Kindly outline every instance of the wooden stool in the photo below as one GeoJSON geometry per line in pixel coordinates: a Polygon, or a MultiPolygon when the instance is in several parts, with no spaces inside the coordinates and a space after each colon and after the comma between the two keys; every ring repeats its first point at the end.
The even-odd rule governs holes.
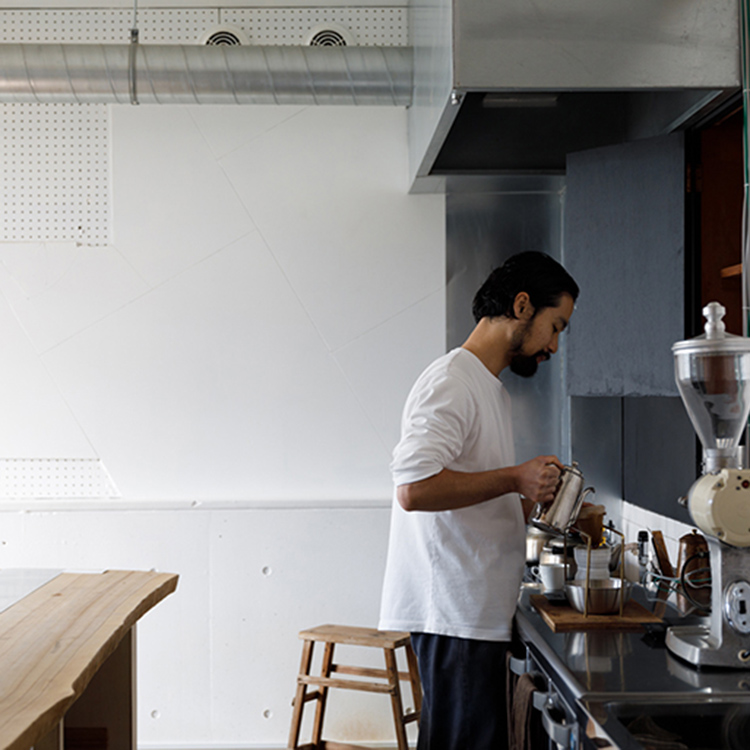
{"type": "Polygon", "coordinates": [[[288,749],[321,750],[326,748],[338,750],[364,750],[361,746],[329,742],[321,739],[328,688],[365,691],[390,694],[399,750],[408,750],[406,726],[409,722],[418,722],[421,708],[421,689],[416,658],[407,632],[381,631],[367,628],[335,625],[323,625],[299,632],[299,638],[304,640],[300,670],[298,677],[288,749]],[[386,669],[376,669],[335,664],[333,660],[335,644],[383,648],[386,669]],[[304,704],[312,699],[317,701],[313,730],[312,743],[303,745],[298,744],[302,720],[304,704]],[[399,681],[410,681],[415,708],[413,712],[404,714],[399,681]],[[316,640],[325,643],[320,676],[310,675],[314,644],[316,640]],[[405,648],[409,672],[399,672],[396,659],[396,648],[405,648]],[[380,681],[356,679],[337,679],[330,676],[334,673],[369,678],[380,681]],[[307,692],[308,685],[316,685],[319,689],[307,692]]]}

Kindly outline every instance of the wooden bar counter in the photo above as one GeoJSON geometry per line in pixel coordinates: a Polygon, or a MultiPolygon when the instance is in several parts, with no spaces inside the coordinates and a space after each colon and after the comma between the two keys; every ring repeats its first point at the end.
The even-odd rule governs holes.
{"type": "Polygon", "coordinates": [[[85,750],[134,750],[136,745],[135,726],[135,625],[138,619],[176,588],[178,578],[176,574],[132,571],[108,571],[101,573],[36,572],[8,570],[0,574],[0,632],[0,750],[85,750]],[[18,595],[18,578],[25,579],[27,590],[18,595]]]}

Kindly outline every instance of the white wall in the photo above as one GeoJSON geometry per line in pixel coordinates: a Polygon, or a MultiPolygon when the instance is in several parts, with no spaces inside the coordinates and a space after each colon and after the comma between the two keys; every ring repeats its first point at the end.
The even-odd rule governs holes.
{"type": "MultiPolygon", "coordinates": [[[[0,432],[0,458],[101,458],[122,498],[110,501],[6,500],[0,519],[0,566],[156,569],[180,573],[178,591],[145,617],[139,629],[140,744],[169,747],[268,747],[285,745],[299,653],[298,630],[326,621],[375,625],[387,536],[390,488],[388,463],[405,394],[421,368],[444,349],[444,209],[442,196],[409,196],[404,109],[159,107],[111,108],[113,243],[105,248],[47,244],[0,244],[0,373],[3,428],[0,432]]],[[[342,739],[380,740],[392,736],[388,706],[370,708],[377,698],[332,715],[330,730],[342,739]]]]}
{"type": "MultiPolygon", "coordinates": [[[[668,556],[673,567],[677,568],[679,560],[680,538],[694,530],[694,526],[690,525],[648,510],[632,503],[623,501],[622,506],[622,522],[620,527],[625,536],[627,542],[635,543],[638,538],[638,533],[643,530],[652,531],[661,531],[663,536],[668,556]]],[[[654,556],[653,549],[649,547],[650,557],[654,556]]]]}

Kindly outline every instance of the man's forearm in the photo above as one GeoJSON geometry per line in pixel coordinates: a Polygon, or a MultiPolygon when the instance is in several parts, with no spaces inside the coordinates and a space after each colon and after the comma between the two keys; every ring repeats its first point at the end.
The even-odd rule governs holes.
{"type": "MultiPolygon", "coordinates": [[[[559,480],[561,464],[556,456],[538,456],[519,465],[478,472],[459,472],[447,469],[423,480],[398,486],[396,492],[399,503],[406,511],[440,511],[457,509],[478,504],[507,493],[516,492],[528,499],[530,503],[538,502],[547,503],[553,499],[559,480]]],[[[531,508],[524,503],[524,511],[527,516],[531,508]]]]}
{"type": "Polygon", "coordinates": [[[506,467],[501,469],[472,473],[458,472],[446,469],[431,477],[417,482],[397,486],[397,498],[401,506],[408,511],[440,511],[457,509],[472,506],[507,493],[517,491],[516,467],[506,467]]]}

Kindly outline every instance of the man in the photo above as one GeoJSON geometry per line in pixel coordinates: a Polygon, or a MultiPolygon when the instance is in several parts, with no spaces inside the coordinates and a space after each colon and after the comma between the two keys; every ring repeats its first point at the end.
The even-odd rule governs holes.
{"type": "Polygon", "coordinates": [[[505,657],[512,631],[512,622],[524,568],[526,519],[535,502],[548,503],[553,499],[562,465],[556,456],[540,456],[519,465],[515,464],[509,397],[498,377],[506,367],[523,376],[533,375],[538,365],[557,351],[559,334],[567,327],[579,291],[576,283],[557,261],[542,253],[528,252],[515,255],[490,275],[473,300],[475,328],[462,346],[439,358],[422,373],[408,397],[402,419],[402,435],[391,464],[395,494],[379,628],[411,631],[424,691],[418,750],[493,750],[506,747],[505,686],[505,657]]]}

